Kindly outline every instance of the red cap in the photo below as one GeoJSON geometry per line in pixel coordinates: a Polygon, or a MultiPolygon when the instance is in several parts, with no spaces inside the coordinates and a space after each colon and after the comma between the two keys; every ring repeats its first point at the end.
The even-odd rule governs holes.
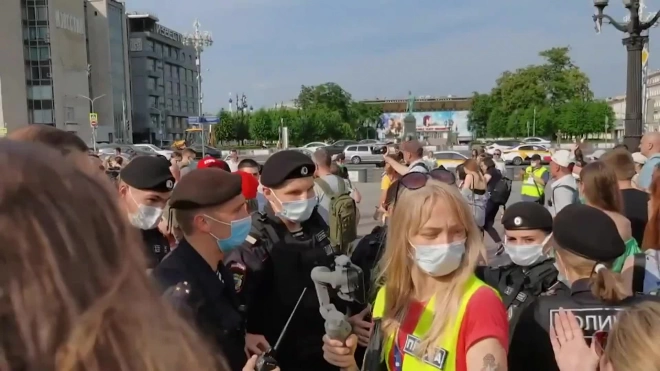
{"type": "Polygon", "coordinates": [[[212,168],[219,168],[226,171],[230,172],[230,169],[228,165],[225,161],[221,160],[208,156],[201,160],[197,163],[197,169],[212,168]]]}
{"type": "Polygon", "coordinates": [[[257,198],[257,194],[259,182],[253,175],[243,171],[238,171],[234,172],[242,177],[242,193],[246,200],[253,199],[257,198]]]}

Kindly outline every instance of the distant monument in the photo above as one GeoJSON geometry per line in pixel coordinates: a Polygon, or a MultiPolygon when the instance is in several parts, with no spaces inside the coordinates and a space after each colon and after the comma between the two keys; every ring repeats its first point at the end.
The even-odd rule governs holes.
{"type": "Polygon", "coordinates": [[[416,139],[417,137],[416,120],[413,114],[415,101],[415,98],[409,90],[407,106],[407,110],[408,114],[405,117],[403,121],[403,131],[402,136],[404,140],[416,139]]]}

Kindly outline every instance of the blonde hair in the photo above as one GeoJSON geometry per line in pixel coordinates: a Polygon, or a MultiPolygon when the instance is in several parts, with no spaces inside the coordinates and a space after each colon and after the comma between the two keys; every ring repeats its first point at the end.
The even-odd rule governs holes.
{"type": "Polygon", "coordinates": [[[564,269],[570,270],[577,276],[581,278],[589,278],[589,283],[592,294],[604,302],[610,304],[615,304],[619,303],[629,296],[626,289],[620,274],[612,271],[611,268],[613,262],[602,263],[606,268],[595,269],[597,262],[577,255],[557,246],[555,251],[560,258],[564,269]]]}
{"type": "Polygon", "coordinates": [[[658,335],[660,331],[660,303],[648,301],[629,307],[619,315],[617,323],[609,334],[604,354],[616,371],[656,370],[660,361],[660,351],[656,346],[658,335]]]}
{"type": "Polygon", "coordinates": [[[380,280],[386,297],[383,317],[384,329],[387,334],[396,333],[410,303],[413,299],[414,287],[412,279],[412,271],[414,251],[409,241],[410,237],[423,227],[431,217],[436,204],[441,202],[448,206],[465,229],[466,237],[466,251],[461,266],[449,275],[444,277],[448,279],[446,283],[437,283],[434,291],[438,294],[435,298],[436,304],[434,317],[429,331],[423,339],[418,350],[420,354],[429,354],[448,327],[455,322],[464,286],[468,280],[474,273],[478,260],[485,250],[481,235],[468,206],[456,187],[435,180],[429,179],[425,186],[414,191],[402,188],[390,221],[395,228],[390,228],[383,257],[379,263],[380,280]]]}

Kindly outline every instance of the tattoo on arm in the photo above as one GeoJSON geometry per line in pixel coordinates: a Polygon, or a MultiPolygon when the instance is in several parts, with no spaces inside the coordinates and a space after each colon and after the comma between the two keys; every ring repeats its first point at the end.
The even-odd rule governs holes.
{"type": "Polygon", "coordinates": [[[502,371],[502,369],[496,361],[495,357],[494,355],[489,353],[483,358],[483,367],[481,371],[502,371]]]}

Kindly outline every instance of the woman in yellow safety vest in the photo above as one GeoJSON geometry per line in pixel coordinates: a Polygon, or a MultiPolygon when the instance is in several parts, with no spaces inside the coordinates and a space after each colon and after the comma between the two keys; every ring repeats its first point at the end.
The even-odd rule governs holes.
{"type": "MultiPolygon", "coordinates": [[[[471,211],[456,187],[433,180],[425,173],[408,173],[399,180],[400,190],[391,219],[384,255],[380,262],[381,282],[373,308],[373,329],[362,370],[373,371],[467,371],[496,370],[507,370],[508,324],[506,312],[497,293],[474,275],[476,264],[485,251],[480,230],[475,223],[471,211]]],[[[352,336],[344,343],[324,337],[324,356],[327,361],[347,371],[357,370],[354,354],[356,339],[352,336]]]]}

